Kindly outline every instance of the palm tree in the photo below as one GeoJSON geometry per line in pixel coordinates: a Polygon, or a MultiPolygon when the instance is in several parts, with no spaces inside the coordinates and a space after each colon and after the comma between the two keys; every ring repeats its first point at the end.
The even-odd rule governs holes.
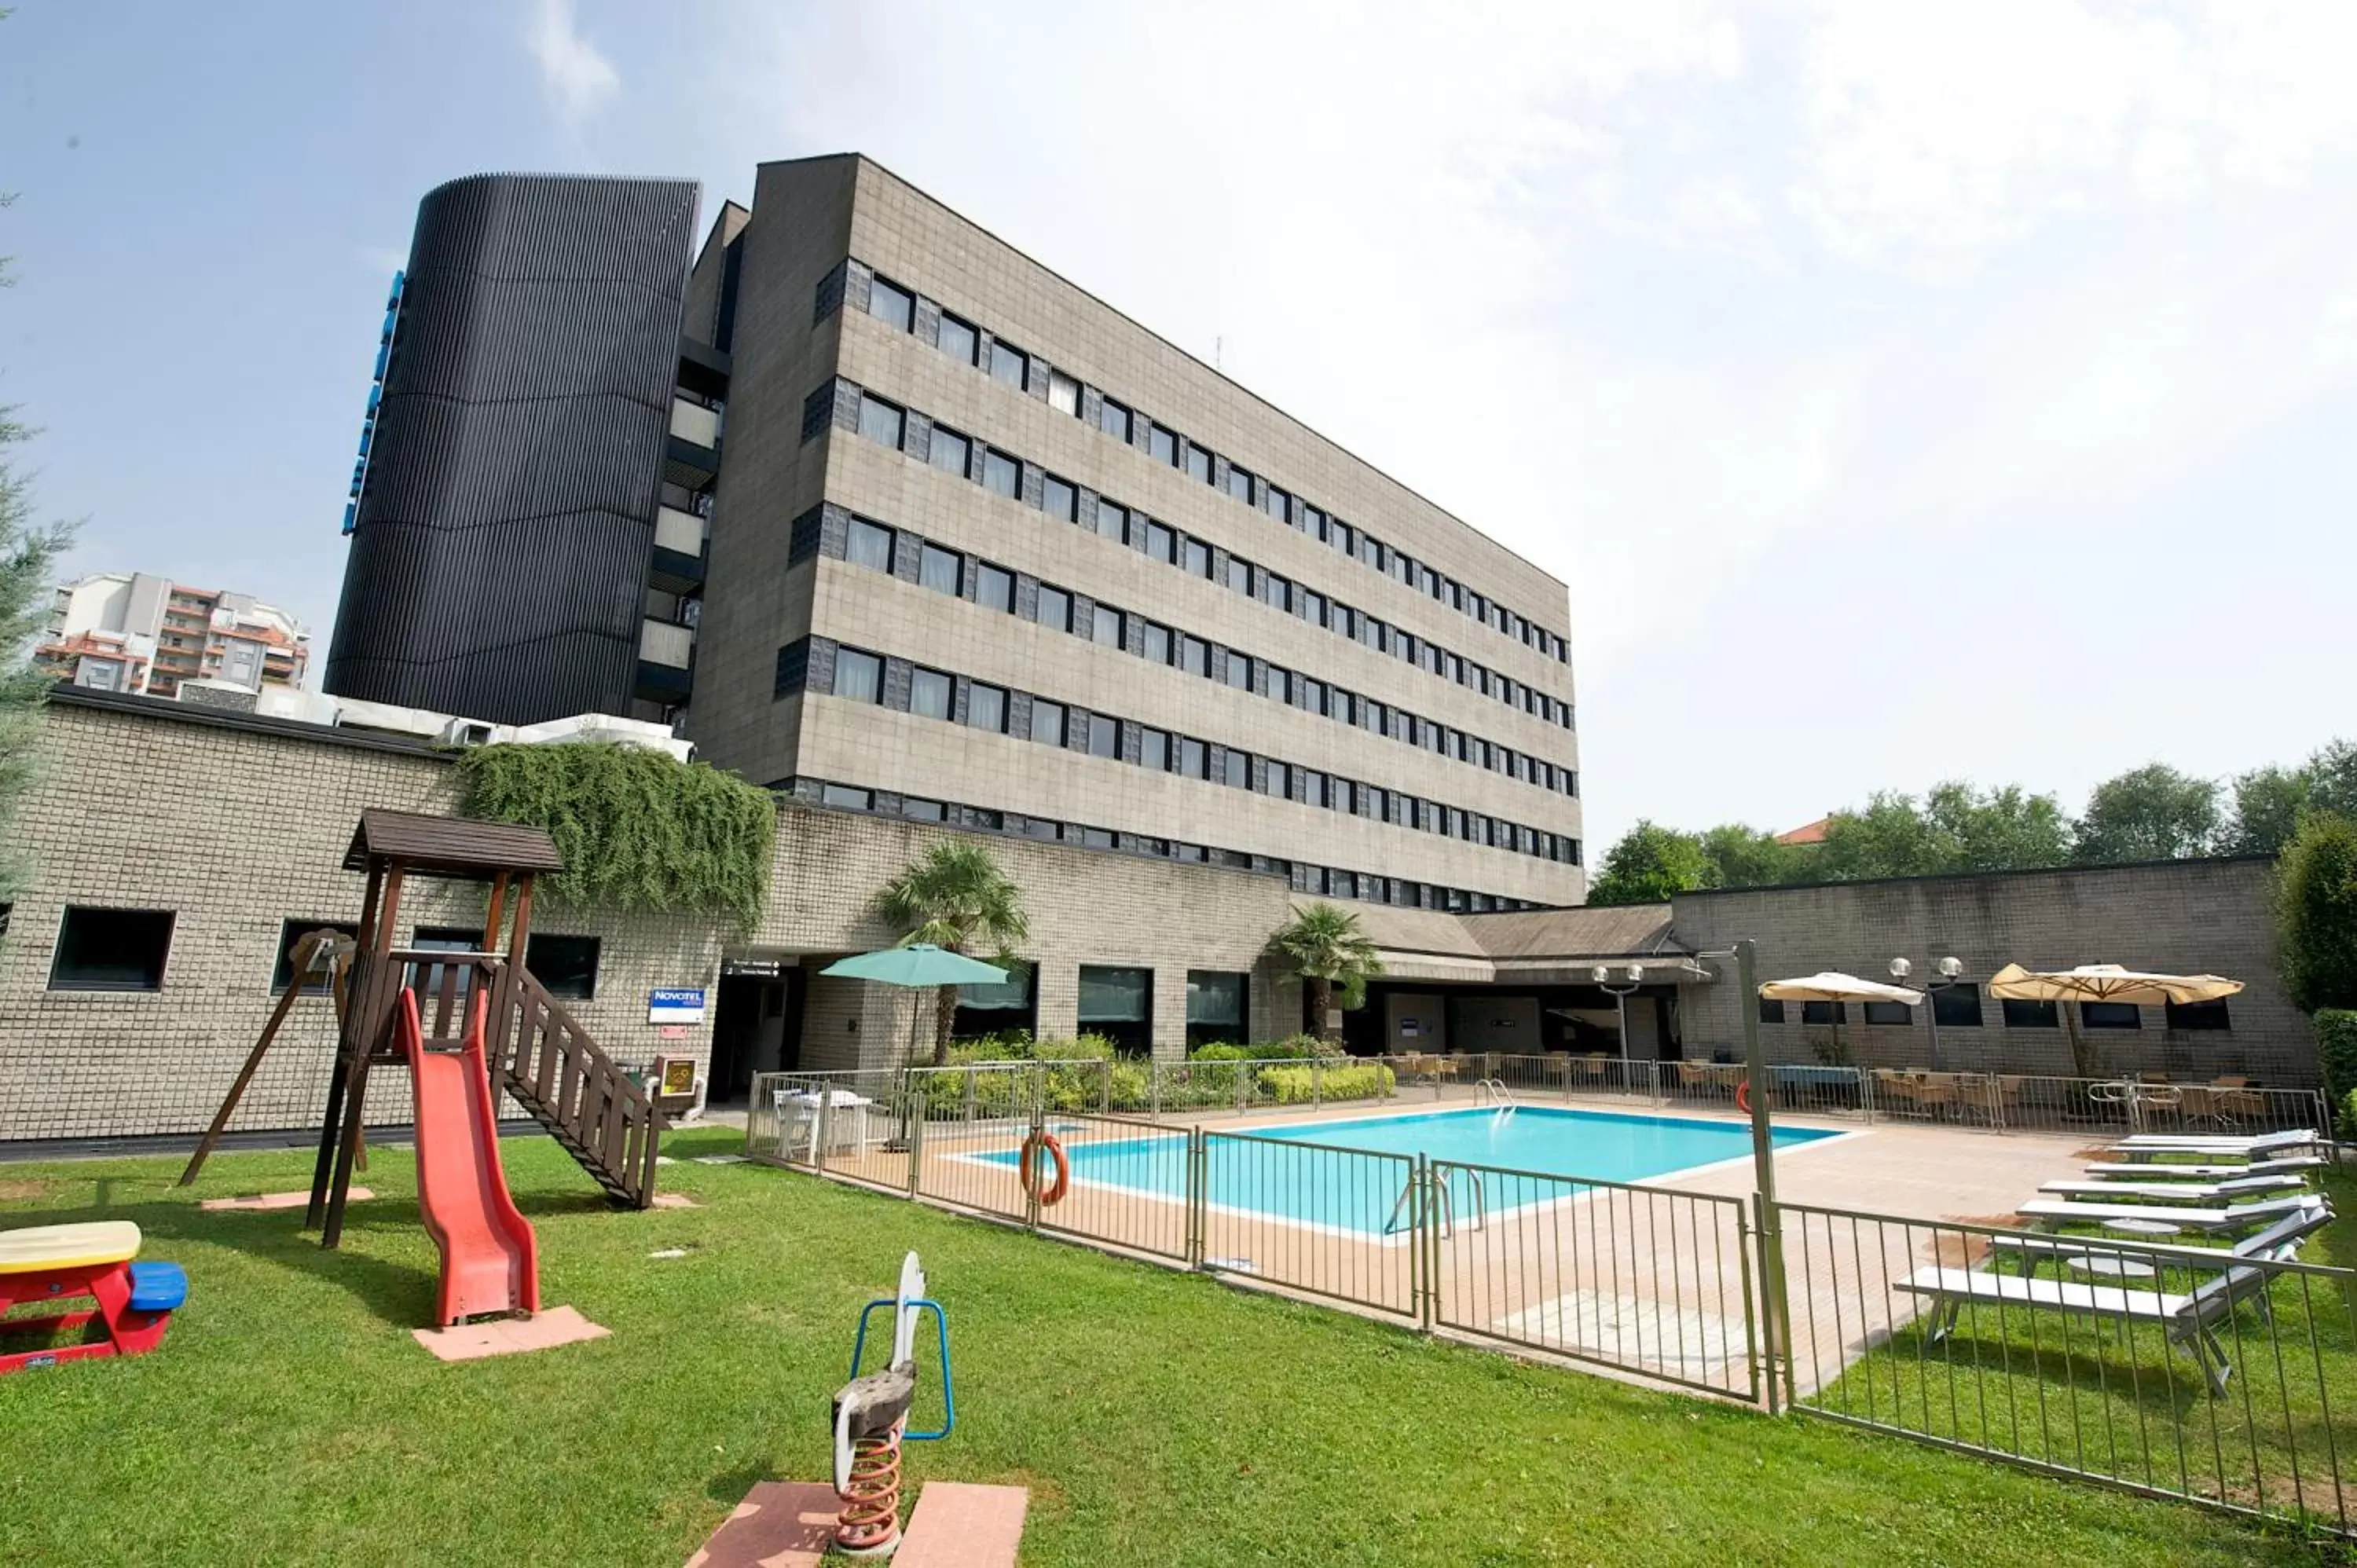
{"type": "MultiPolygon", "coordinates": [[[[1020,891],[983,847],[967,842],[939,842],[887,884],[876,897],[876,910],[882,918],[903,932],[900,944],[929,943],[952,951],[972,954],[978,946],[1001,966],[1015,962],[1014,949],[1028,939],[1028,920],[1020,906],[1020,891]]],[[[933,1065],[946,1063],[959,993],[954,986],[937,987],[933,1065]]]]}
{"type": "Polygon", "coordinates": [[[1329,1025],[1339,988],[1340,1005],[1347,1011],[1363,1004],[1368,979],[1383,972],[1374,943],[1363,930],[1356,914],[1321,901],[1297,908],[1293,919],[1272,935],[1270,946],[1290,965],[1290,972],[1307,984],[1319,1039],[1330,1041],[1338,1037],[1329,1025]]]}

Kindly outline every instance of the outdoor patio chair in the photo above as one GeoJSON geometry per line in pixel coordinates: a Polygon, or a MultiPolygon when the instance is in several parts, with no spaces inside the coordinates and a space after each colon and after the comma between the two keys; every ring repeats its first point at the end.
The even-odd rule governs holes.
{"type": "Polygon", "coordinates": [[[1676,1070],[1677,1087],[1682,1093],[1707,1092],[1711,1083],[1710,1064],[1680,1060],[1674,1064],[1676,1070]]]}
{"type": "Polygon", "coordinates": [[[2066,1198],[2036,1198],[2018,1207],[2017,1214],[2036,1223],[2100,1224],[2121,1219],[2172,1224],[2185,1230],[2207,1233],[2230,1232],[2269,1224],[2290,1214],[2327,1206],[2320,1195],[2302,1194],[2239,1204],[2198,1207],[2142,1203],[2114,1204],[2066,1198]]]}
{"type": "Polygon", "coordinates": [[[2179,1087],[2179,1112],[2189,1123],[2208,1122],[2231,1129],[2266,1117],[2266,1099],[2262,1093],[2238,1086],[2189,1085],[2179,1087]]]}
{"type": "Polygon", "coordinates": [[[1600,1083],[1609,1077],[1609,1059],[1605,1053],[1596,1052],[1569,1058],[1568,1067],[1573,1076],[1582,1083],[1600,1083]]]}
{"type": "Polygon", "coordinates": [[[2227,1201],[2306,1187],[2304,1176],[2295,1172],[2276,1175],[2242,1176],[2216,1181],[2190,1181],[2065,1178],[2042,1183],[2040,1192],[2074,1196],[2091,1196],[2105,1201],[2134,1196],[2178,1202],[2227,1201]]]}
{"type": "Polygon", "coordinates": [[[2274,1273],[2260,1262],[2230,1265],[2189,1294],[2174,1294],[2158,1291],[1944,1268],[1924,1269],[1898,1284],[1897,1288],[1931,1298],[1933,1304],[1927,1328],[1929,1341],[1938,1344],[1954,1329],[1967,1302],[1977,1306],[2040,1308],[2080,1313],[2125,1326],[2144,1321],[2160,1326],[2169,1345],[2184,1348],[2202,1370],[2213,1396],[2223,1397],[2233,1368],[2215,1331],[2243,1302],[2265,1297],[2274,1273]]]}

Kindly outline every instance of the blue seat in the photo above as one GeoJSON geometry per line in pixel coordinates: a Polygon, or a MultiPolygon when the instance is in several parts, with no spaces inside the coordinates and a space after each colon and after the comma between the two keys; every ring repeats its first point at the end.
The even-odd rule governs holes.
{"type": "Polygon", "coordinates": [[[131,1289],[129,1306],[132,1311],[154,1313],[171,1312],[185,1303],[188,1292],[187,1275],[181,1266],[171,1262],[135,1262],[130,1265],[131,1289]]]}

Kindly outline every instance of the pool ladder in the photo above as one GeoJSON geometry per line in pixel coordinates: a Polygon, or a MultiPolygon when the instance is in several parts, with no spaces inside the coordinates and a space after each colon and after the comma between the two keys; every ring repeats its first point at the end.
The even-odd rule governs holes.
{"type": "Polygon", "coordinates": [[[1492,1078],[1478,1080],[1475,1085],[1476,1106],[1494,1106],[1502,1112],[1511,1112],[1517,1103],[1502,1079],[1492,1078]]]}
{"type": "Polygon", "coordinates": [[[1422,1226],[1428,1212],[1437,1216],[1441,1236],[1451,1236],[1455,1230],[1452,1176],[1462,1174],[1469,1182],[1472,1203],[1472,1230],[1486,1229],[1486,1197],[1481,1172],[1469,1168],[1457,1173],[1433,1169],[1409,1174],[1383,1231],[1388,1235],[1422,1226]]]}

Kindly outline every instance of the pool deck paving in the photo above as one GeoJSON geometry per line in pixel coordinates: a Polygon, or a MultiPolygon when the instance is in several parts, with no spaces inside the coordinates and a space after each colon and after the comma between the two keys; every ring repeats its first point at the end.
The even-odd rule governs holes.
{"type": "MultiPolygon", "coordinates": [[[[1756,1396],[1755,1273],[1746,1266],[1754,1176],[1749,1155],[1625,1187],[1553,1177],[1533,1184],[1491,1175],[1478,1196],[1462,1171],[1451,1185],[1443,1236],[1420,1258],[1412,1218],[1391,1236],[1214,1203],[1203,1217],[1202,1257],[1234,1281],[1329,1301],[1345,1308],[1523,1349],[1748,1398],[1756,1396]]],[[[2044,1181],[2078,1173],[2101,1131],[2058,1134],[1778,1113],[1777,1124],[1838,1134],[1778,1149],[1775,1170],[1781,1203],[1938,1221],[2005,1224],[2044,1181]]],[[[1917,1299],[1889,1285],[1959,1244],[1956,1233],[1831,1220],[1786,1208],[1787,1294],[1795,1342],[1794,1382],[1804,1396],[1917,1313],[1917,1299]]],[[[1280,1131],[1297,1140],[1321,1123],[1472,1108],[1472,1091],[1450,1087],[1383,1101],[1238,1116],[1227,1111],[1162,1119],[1050,1116],[1067,1150],[1100,1142],[1146,1143],[1157,1188],[1181,1191],[1189,1125],[1215,1134],[1280,1131]]],[[[918,1161],[918,1196],[1021,1223],[1033,1212],[1010,1156],[1028,1129],[1004,1122],[926,1123],[918,1161]]],[[[1041,1229],[1168,1261],[1187,1258],[1189,1217],[1184,1202],[1088,1178],[1086,1160],[1061,1201],[1038,1210],[1041,1229]]],[[[1329,1156],[1280,1143],[1216,1145],[1221,1159],[1247,1165],[1244,1180],[1355,1185],[1356,1191],[1326,1194],[1322,1211],[1374,1214],[1402,1202],[1404,1158],[1329,1156]]],[[[911,1156],[880,1117],[859,1145],[828,1152],[829,1173],[907,1192],[911,1156]]],[[[1733,1109],[1556,1093],[1523,1103],[1743,1123],[1733,1109]]]]}

